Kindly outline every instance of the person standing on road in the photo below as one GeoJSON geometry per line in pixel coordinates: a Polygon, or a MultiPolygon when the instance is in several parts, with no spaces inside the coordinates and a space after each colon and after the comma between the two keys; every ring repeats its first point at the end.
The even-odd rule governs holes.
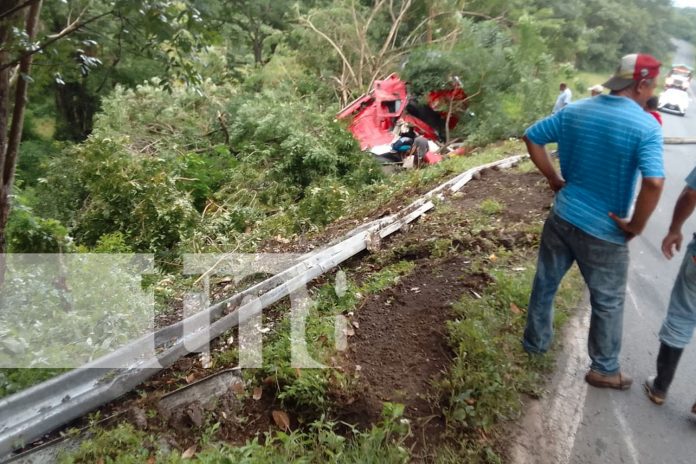
{"type": "MultiPolygon", "coordinates": [[[[660,405],[664,403],[684,348],[691,341],[696,325],[696,233],[688,246],[671,294],[667,313],[659,333],[660,347],[657,359],[657,376],[649,378],[644,385],[648,397],[656,404],[660,405]]],[[[676,251],[680,251],[683,239],[682,226],[696,208],[696,167],[686,179],[686,186],[678,198],[674,209],[672,221],[667,234],[662,242],[662,252],[667,259],[671,259],[676,251]]],[[[696,415],[696,402],[690,411],[696,415]]]]}
{"type": "Polygon", "coordinates": [[[591,364],[585,380],[595,387],[629,389],[633,379],[620,371],[619,356],[621,347],[624,302],[629,256],[627,241],[642,232],[660,197],[664,180],[662,132],[654,118],[642,109],[655,91],[660,62],[648,54],[632,54],[623,57],[614,75],[604,85],[612,93],[582,100],[536,123],[527,129],[524,138],[531,159],[556,194],[553,207],[544,225],[539,248],[536,273],[530,298],[522,346],[530,354],[544,353],[549,349],[553,335],[553,301],[561,280],[573,263],[577,263],[590,292],[591,312],[588,347],[591,364]],[[557,142],[561,174],[557,172],[544,145],[557,142]],[[631,209],[638,173],[642,175],[641,187],[632,217],[625,219],[631,209]]]}
{"type": "Polygon", "coordinates": [[[572,94],[571,90],[567,87],[566,83],[561,83],[559,87],[560,92],[557,98],[554,106],[552,111],[552,115],[558,112],[572,102],[572,94]]]}

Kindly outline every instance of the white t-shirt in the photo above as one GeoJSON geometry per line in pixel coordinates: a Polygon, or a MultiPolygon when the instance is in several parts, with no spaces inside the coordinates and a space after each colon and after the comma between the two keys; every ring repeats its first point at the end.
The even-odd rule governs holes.
{"type": "Polygon", "coordinates": [[[559,111],[566,106],[572,101],[572,94],[570,89],[568,87],[560,93],[553,108],[552,113],[554,114],[559,111]]]}

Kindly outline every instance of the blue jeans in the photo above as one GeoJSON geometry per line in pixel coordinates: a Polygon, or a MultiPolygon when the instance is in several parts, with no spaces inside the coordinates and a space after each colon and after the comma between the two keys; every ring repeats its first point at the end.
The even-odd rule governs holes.
{"type": "Polygon", "coordinates": [[[696,238],[689,243],[686,253],[672,291],[667,314],[659,334],[660,341],[674,348],[684,348],[691,341],[696,323],[696,261],[696,238]]]}
{"type": "Polygon", "coordinates": [[[588,342],[588,351],[592,362],[591,369],[603,374],[613,374],[619,371],[619,356],[622,339],[623,313],[629,256],[627,244],[615,244],[592,236],[559,217],[552,211],[546,221],[542,233],[536,273],[529,304],[523,342],[526,351],[532,353],[543,353],[549,349],[553,335],[553,301],[561,281],[572,264],[576,262],[589,289],[592,309],[588,342]]]}

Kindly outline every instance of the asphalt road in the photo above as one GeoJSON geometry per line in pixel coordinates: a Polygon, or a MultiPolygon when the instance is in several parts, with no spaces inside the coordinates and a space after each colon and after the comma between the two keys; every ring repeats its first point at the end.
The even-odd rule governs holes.
{"type": "MultiPolygon", "coordinates": [[[[660,245],[669,225],[675,201],[684,186],[684,179],[696,165],[696,145],[667,145],[665,151],[666,185],[660,202],[643,235],[631,242],[631,263],[625,313],[622,358],[622,369],[634,377],[634,384],[631,390],[624,392],[574,386],[583,390],[574,397],[584,398],[584,403],[578,409],[581,417],[575,429],[566,438],[570,451],[567,462],[575,464],[588,463],[696,463],[696,417],[689,413],[691,406],[696,400],[696,342],[686,349],[665,405],[658,407],[649,402],[643,391],[642,382],[655,371],[655,360],[659,345],[657,334],[664,316],[673,282],[683,257],[683,251],[669,262],[660,253],[660,245]]],[[[663,113],[665,136],[696,136],[696,101],[692,101],[691,106],[685,117],[663,113]]],[[[674,61],[694,64],[694,50],[690,45],[680,41],[674,61]]],[[[696,214],[684,226],[685,243],[696,230],[696,214]]],[[[570,372],[576,382],[582,382],[582,372],[570,372]]],[[[692,85],[692,95],[696,95],[696,85],[692,85]]]]}

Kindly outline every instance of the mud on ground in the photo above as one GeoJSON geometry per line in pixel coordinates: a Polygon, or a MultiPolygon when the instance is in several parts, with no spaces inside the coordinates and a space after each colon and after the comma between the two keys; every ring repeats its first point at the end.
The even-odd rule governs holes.
{"type": "Polygon", "coordinates": [[[359,394],[340,405],[337,414],[341,420],[365,426],[378,421],[384,401],[402,403],[406,407],[404,416],[411,421],[413,434],[410,443],[421,458],[444,437],[446,424],[434,385],[448,366],[452,355],[448,344],[446,323],[451,317],[451,306],[467,292],[481,292],[491,279],[488,275],[472,269],[468,251],[477,249],[486,253],[486,240],[513,250],[518,246],[527,250],[537,237],[514,229],[516,224],[542,224],[553,198],[544,179],[536,172],[526,173],[515,171],[487,171],[480,180],[470,183],[450,203],[452,209],[463,214],[428,215],[405,234],[401,234],[385,246],[396,249],[395,258],[413,260],[416,265],[414,271],[395,286],[366,300],[356,315],[357,327],[355,336],[350,341],[347,362],[359,380],[359,394]],[[495,199],[503,208],[495,236],[457,234],[470,226],[466,218],[466,211],[474,210],[486,199],[495,199]],[[451,239],[455,251],[444,258],[433,257],[429,244],[441,239],[451,239]]]}

